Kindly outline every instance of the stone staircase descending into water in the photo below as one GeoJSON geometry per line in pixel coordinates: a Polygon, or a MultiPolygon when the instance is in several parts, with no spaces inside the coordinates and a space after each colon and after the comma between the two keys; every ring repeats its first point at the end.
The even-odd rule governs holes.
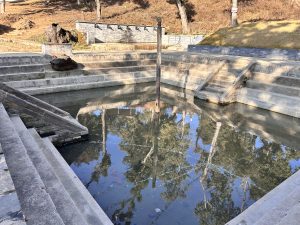
{"type": "Polygon", "coordinates": [[[107,224],[113,224],[95,201],[81,182],[53,145],[49,138],[41,138],[34,128],[27,129],[20,117],[16,115],[8,115],[3,105],[0,103],[0,141],[5,157],[8,168],[15,186],[16,190],[27,225],[43,224],[52,225],[61,225],[65,224],[72,225],[79,225],[92,224],[96,225],[107,224]]]}
{"type": "Polygon", "coordinates": [[[164,66],[162,78],[162,82],[172,85],[177,86],[195,91],[195,96],[203,100],[215,103],[229,103],[235,101],[235,91],[251,73],[252,68],[255,63],[248,59],[233,58],[214,56],[207,56],[196,54],[188,54],[184,56],[180,55],[165,55],[163,63],[164,66]]]}
{"type": "Polygon", "coordinates": [[[253,75],[252,79],[248,80],[244,88],[239,90],[237,96],[237,100],[238,102],[262,108],[300,118],[300,62],[261,62],[256,65],[253,71],[253,75]]]}

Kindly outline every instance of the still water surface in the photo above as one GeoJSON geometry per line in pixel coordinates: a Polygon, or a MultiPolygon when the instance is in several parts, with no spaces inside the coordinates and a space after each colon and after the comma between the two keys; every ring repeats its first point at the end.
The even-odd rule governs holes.
{"type": "Polygon", "coordinates": [[[137,94],[136,88],[130,93],[123,94],[115,89],[94,93],[92,99],[87,92],[82,94],[79,102],[69,103],[64,108],[76,116],[81,123],[89,128],[90,136],[88,141],[63,147],[60,152],[99,204],[115,224],[150,225],[169,225],[174,224],[191,225],[195,224],[212,225],[224,224],[244,210],[296,171],[300,165],[300,153],[298,147],[299,120],[264,111],[237,105],[230,108],[222,108],[195,103],[186,93],[166,87],[162,90],[162,98],[161,113],[154,113],[153,90],[143,86],[137,94]],[[211,145],[215,140],[215,146],[211,145]]]}

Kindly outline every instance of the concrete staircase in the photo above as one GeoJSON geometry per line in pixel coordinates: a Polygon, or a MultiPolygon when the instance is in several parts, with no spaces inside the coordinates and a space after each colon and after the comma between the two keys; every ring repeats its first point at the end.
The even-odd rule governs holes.
{"type": "Polygon", "coordinates": [[[39,60],[28,60],[28,64],[16,56],[14,59],[14,63],[10,62],[9,59],[2,60],[3,62],[0,66],[1,75],[0,76],[0,82],[4,82],[8,85],[31,95],[76,90],[86,89],[119,85],[154,81],[155,73],[155,53],[113,53],[111,54],[75,54],[72,58],[78,62],[80,66],[76,70],[60,72],[61,71],[53,71],[49,63],[49,59],[43,58],[41,55],[39,60]]]}
{"type": "Polygon", "coordinates": [[[38,134],[35,129],[27,129],[19,116],[13,116],[9,117],[3,105],[0,103],[0,141],[10,173],[14,183],[23,212],[26,218],[27,225],[35,224],[60,225],[64,224],[73,225],[96,224],[94,225],[108,224],[112,224],[110,220],[95,201],[81,182],[61,156],[48,138],[41,138],[38,134]]]}
{"type": "Polygon", "coordinates": [[[0,83],[0,100],[6,107],[11,114],[15,114],[19,115],[26,120],[27,126],[36,128],[39,133],[44,136],[51,135],[52,140],[57,143],[62,143],[79,139],[84,139],[88,134],[87,128],[83,126],[68,113],[60,109],[38,99],[15,89],[6,85],[7,84],[0,83]]]}
{"type": "Polygon", "coordinates": [[[215,72],[201,87],[197,89],[196,94],[197,97],[204,100],[215,103],[220,103],[222,98],[227,91],[231,88],[239,77],[242,72],[249,66],[250,61],[248,60],[242,60],[236,59],[238,60],[227,60],[223,62],[225,63],[220,65],[220,66],[215,72]]]}
{"type": "Polygon", "coordinates": [[[257,65],[254,71],[253,79],[247,81],[245,88],[239,90],[237,100],[239,102],[250,105],[262,108],[296,117],[300,117],[300,65],[296,63],[266,63],[261,62],[261,63],[257,65]]]}

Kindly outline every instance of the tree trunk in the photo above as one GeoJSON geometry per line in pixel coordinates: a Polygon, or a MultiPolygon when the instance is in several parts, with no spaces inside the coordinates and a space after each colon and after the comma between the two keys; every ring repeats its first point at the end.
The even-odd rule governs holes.
{"type": "Polygon", "coordinates": [[[190,31],[188,23],[188,20],[185,6],[182,1],[183,0],[176,0],[177,5],[179,12],[181,20],[182,26],[182,31],[184,34],[188,34],[190,31]]]}
{"type": "Polygon", "coordinates": [[[99,0],[95,0],[96,2],[96,8],[97,20],[100,20],[101,18],[101,1],[99,0]]]}
{"type": "Polygon", "coordinates": [[[80,6],[81,4],[80,0],[77,0],[77,5],[80,6]]]}
{"type": "Polygon", "coordinates": [[[237,16],[238,6],[238,0],[232,0],[232,11],[231,9],[232,14],[231,19],[231,23],[232,27],[236,27],[238,24],[237,16]]]}
{"type": "Polygon", "coordinates": [[[6,0],[0,0],[0,13],[3,14],[5,13],[6,0]]]}

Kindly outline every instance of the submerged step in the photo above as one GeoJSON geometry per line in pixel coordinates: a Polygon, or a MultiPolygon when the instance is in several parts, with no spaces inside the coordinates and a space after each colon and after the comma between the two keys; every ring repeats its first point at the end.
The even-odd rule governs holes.
{"type": "Polygon", "coordinates": [[[125,79],[129,79],[154,76],[155,72],[153,71],[139,71],[137,72],[128,73],[110,74],[94,75],[69,77],[65,77],[49,79],[28,80],[26,81],[17,81],[7,82],[6,84],[14,88],[37,88],[45,86],[70,85],[69,84],[77,85],[78,84],[94,82],[107,81],[121,80],[125,79]]]}
{"type": "MultiPolygon", "coordinates": [[[[47,157],[53,168],[56,174],[66,189],[88,224],[95,225],[111,225],[113,224],[98,204],[90,194],[86,188],[75,174],[48,138],[43,138],[43,144],[48,148],[43,148],[45,156],[47,157]]],[[[33,137],[37,137],[38,135],[34,130],[30,130],[33,137]]]]}
{"type": "Polygon", "coordinates": [[[269,83],[263,83],[258,81],[252,80],[248,80],[246,86],[252,89],[256,89],[265,91],[272,92],[284,95],[291,96],[300,97],[300,88],[277,84],[269,83]]]}
{"type": "Polygon", "coordinates": [[[270,74],[260,73],[255,73],[253,80],[256,81],[264,83],[273,84],[285,85],[295,87],[299,87],[300,89],[300,77],[291,76],[279,75],[270,74]]]}
{"type": "Polygon", "coordinates": [[[153,65],[157,62],[154,60],[126,60],[124,61],[105,61],[91,62],[79,64],[79,66],[81,66],[84,68],[105,68],[110,67],[108,68],[115,67],[123,67],[136,66],[149,65],[153,65]]]}
{"type": "Polygon", "coordinates": [[[237,96],[237,102],[257,107],[284,114],[299,118],[300,116],[300,98],[283,95],[271,92],[261,91],[256,89],[244,88],[240,90],[239,89],[237,96]]]}
{"type": "Polygon", "coordinates": [[[90,89],[102,87],[121,86],[119,85],[133,84],[150,82],[154,82],[155,80],[155,76],[150,76],[148,77],[143,77],[127,79],[121,79],[110,81],[106,81],[90,82],[84,83],[70,84],[62,85],[50,86],[38,87],[22,88],[21,90],[26,93],[32,95],[44,94],[49,93],[62,92],[78,90],[90,89]]]}

